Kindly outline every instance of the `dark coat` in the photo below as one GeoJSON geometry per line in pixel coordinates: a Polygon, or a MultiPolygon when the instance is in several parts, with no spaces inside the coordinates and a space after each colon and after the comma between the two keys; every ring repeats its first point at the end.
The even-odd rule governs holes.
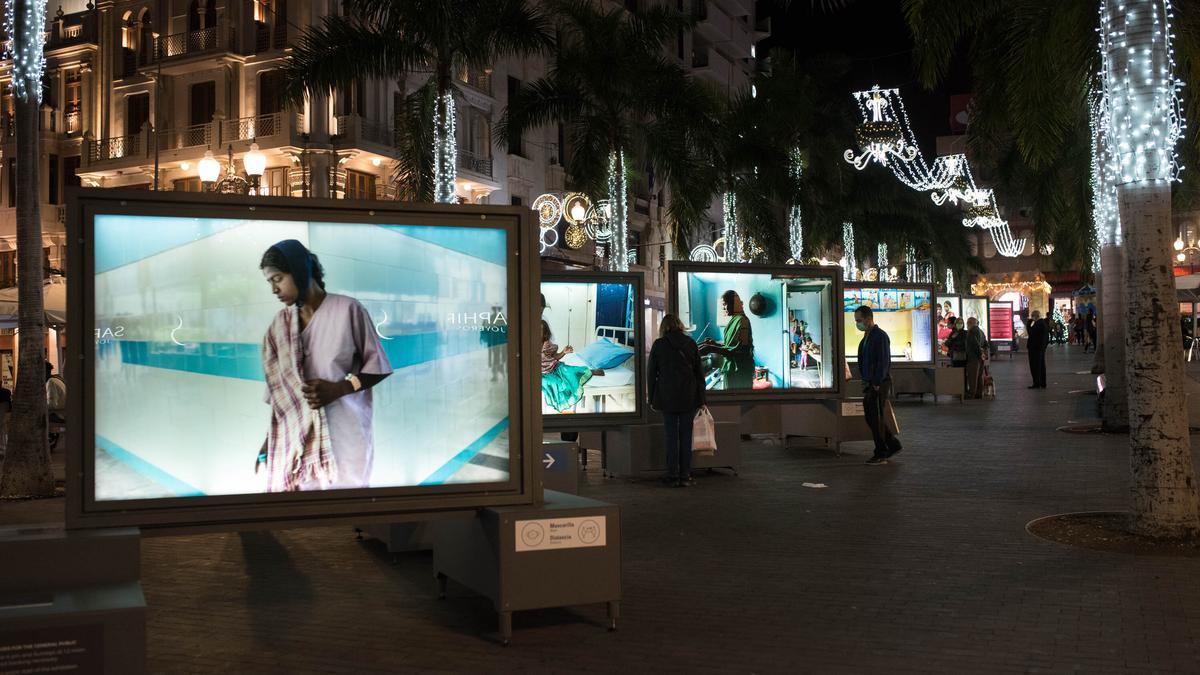
{"type": "Polygon", "coordinates": [[[1043,352],[1046,350],[1050,340],[1049,333],[1049,328],[1045,319],[1039,319],[1031,323],[1028,329],[1028,340],[1027,347],[1030,352],[1043,352]]]}
{"type": "Polygon", "coordinates": [[[673,331],[653,343],[648,360],[647,377],[649,399],[655,409],[662,412],[684,413],[693,411],[705,404],[705,382],[698,347],[692,339],[682,332],[673,331]]]}

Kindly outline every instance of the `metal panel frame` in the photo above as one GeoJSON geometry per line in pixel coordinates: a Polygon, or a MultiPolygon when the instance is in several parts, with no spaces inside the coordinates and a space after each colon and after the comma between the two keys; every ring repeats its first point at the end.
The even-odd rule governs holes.
{"type": "Polygon", "coordinates": [[[533,479],[533,462],[541,440],[539,344],[534,332],[526,329],[535,323],[540,273],[537,246],[528,208],[504,206],[446,205],[276,197],[254,197],[87,188],[74,188],[67,191],[68,275],[68,322],[77,337],[82,327],[94,325],[94,217],[103,214],[175,216],[194,213],[210,217],[313,221],[354,224],[404,224],[504,228],[508,236],[510,478],[507,482],[304,492],[145,499],[96,502],[94,487],[94,443],[84,443],[94,437],[94,340],[73,338],[68,341],[68,367],[68,413],[73,423],[68,425],[66,523],[69,528],[131,526],[188,531],[248,529],[250,524],[323,525],[332,522],[367,522],[386,515],[392,520],[419,512],[428,514],[490,506],[538,503],[542,498],[540,482],[533,479]]]}
{"type": "MultiPolygon", "coordinates": [[[[832,286],[831,298],[836,304],[828,308],[833,325],[834,339],[833,387],[817,389],[779,389],[730,391],[710,390],[705,392],[711,406],[745,402],[749,403],[773,401],[784,402],[814,399],[841,398],[845,385],[845,363],[843,327],[840,320],[843,291],[842,272],[840,267],[828,266],[774,265],[745,263],[706,263],[686,261],[669,261],[668,266],[668,306],[670,313],[678,315],[678,274],[683,273],[701,272],[785,275],[794,277],[829,278],[832,286]]],[[[826,350],[822,356],[830,356],[830,352],[826,350]]]]}
{"type": "MultiPolygon", "coordinates": [[[[636,307],[634,314],[636,337],[634,349],[635,370],[634,389],[636,400],[634,413],[585,413],[550,415],[541,415],[544,431],[571,431],[605,429],[625,425],[646,423],[645,349],[646,329],[644,311],[644,276],[638,272],[567,271],[543,272],[540,284],[555,283],[608,283],[633,285],[636,307]]],[[[538,411],[541,409],[540,393],[538,411]]]]}

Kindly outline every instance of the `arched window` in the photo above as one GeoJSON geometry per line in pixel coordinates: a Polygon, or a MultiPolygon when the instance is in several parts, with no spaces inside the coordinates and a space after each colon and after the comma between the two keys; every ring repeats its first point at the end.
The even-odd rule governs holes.
{"type": "Polygon", "coordinates": [[[140,32],[138,43],[138,51],[140,60],[144,63],[150,62],[154,54],[154,35],[152,19],[152,15],[149,8],[144,8],[139,16],[140,32]]]}

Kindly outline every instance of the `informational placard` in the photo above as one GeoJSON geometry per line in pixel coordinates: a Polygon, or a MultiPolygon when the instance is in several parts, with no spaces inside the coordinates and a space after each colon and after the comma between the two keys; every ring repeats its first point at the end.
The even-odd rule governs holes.
{"type": "Polygon", "coordinates": [[[525,552],[594,547],[602,547],[606,545],[606,515],[563,518],[520,520],[515,522],[515,552],[525,552]]]}
{"type": "Polygon", "coordinates": [[[103,650],[103,627],[98,624],[41,628],[14,632],[0,632],[0,675],[69,672],[84,673],[100,673],[104,671],[103,650]]]}
{"type": "Polygon", "coordinates": [[[990,302],[989,307],[989,324],[991,331],[988,338],[993,341],[1011,341],[1014,335],[1013,330],[1013,304],[1009,302],[990,302]]]}
{"type": "Polygon", "coordinates": [[[864,403],[861,401],[843,401],[841,404],[841,415],[844,417],[861,416],[865,416],[864,407],[864,403]]]}

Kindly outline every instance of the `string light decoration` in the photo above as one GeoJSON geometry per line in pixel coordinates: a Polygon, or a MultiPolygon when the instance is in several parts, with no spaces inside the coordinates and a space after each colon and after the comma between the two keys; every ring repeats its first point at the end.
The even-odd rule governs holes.
{"type": "MultiPolygon", "coordinates": [[[[1112,152],[1111,137],[1111,112],[1105,79],[1101,74],[1099,88],[1092,92],[1090,103],[1091,146],[1092,150],[1090,180],[1092,195],[1092,212],[1095,247],[1092,257],[1092,272],[1099,272],[1101,264],[1100,250],[1108,246],[1121,244],[1120,220],[1116,189],[1117,161],[1112,152]]],[[[1101,60],[1107,65],[1107,56],[1101,60]]]]}
{"type": "Polygon", "coordinates": [[[1007,257],[1017,257],[1025,247],[1027,239],[1023,238],[1019,239],[1014,238],[1008,225],[1007,221],[999,221],[1002,223],[989,229],[995,248],[1000,255],[1007,257]]]}
{"type": "Polygon", "coordinates": [[[443,113],[436,122],[433,144],[435,191],[435,202],[440,203],[457,203],[455,188],[457,165],[457,152],[455,106],[452,94],[448,92],[441,97],[441,107],[443,113]]]}
{"type": "Polygon", "coordinates": [[[608,190],[609,212],[612,231],[610,258],[610,265],[614,271],[629,271],[627,219],[627,196],[628,190],[624,158],[622,153],[614,151],[609,155],[608,178],[608,190]]]}
{"type": "Polygon", "coordinates": [[[881,281],[889,280],[887,272],[889,263],[888,256],[888,247],[886,243],[877,243],[877,267],[879,271],[878,275],[881,281]]]}
{"type": "Polygon", "coordinates": [[[737,203],[736,196],[733,192],[726,192],[723,196],[723,218],[726,260],[730,262],[742,262],[742,243],[738,227],[736,208],[737,203]]]}
{"type": "Polygon", "coordinates": [[[945,278],[944,282],[945,292],[948,294],[956,294],[954,279],[954,274],[952,269],[947,268],[945,271],[945,278]]]}
{"type": "Polygon", "coordinates": [[[853,224],[850,222],[843,222],[843,256],[841,259],[840,264],[843,269],[843,274],[844,280],[852,281],[857,280],[858,276],[857,266],[858,264],[855,249],[855,241],[853,224]]]}
{"type": "Polygon", "coordinates": [[[963,153],[954,155],[942,156],[935,159],[935,166],[942,176],[948,178],[948,185],[942,190],[933,190],[930,195],[933,202],[939,206],[946,204],[957,205],[961,202],[969,202],[978,199],[977,192],[978,190],[967,159],[963,153]]]}
{"type": "Polygon", "coordinates": [[[920,276],[920,267],[916,260],[916,256],[915,249],[911,243],[905,245],[904,260],[905,258],[905,280],[911,282],[917,282],[921,281],[920,276]]]}
{"type": "Polygon", "coordinates": [[[28,101],[32,98],[38,103],[42,103],[42,88],[41,83],[45,65],[44,48],[45,30],[44,32],[46,0],[26,0],[22,17],[19,23],[16,16],[16,0],[7,0],[5,4],[4,29],[9,41],[4,57],[12,60],[11,83],[13,94],[23,101],[28,101]]]}
{"type": "MultiPolygon", "coordinates": [[[[789,234],[789,247],[792,259],[798,261],[803,258],[803,236],[801,206],[797,203],[790,205],[788,216],[789,234]]],[[[791,179],[798,185],[801,179],[803,170],[803,159],[799,149],[794,148],[791,152],[791,163],[789,169],[791,179]]]]}
{"type": "Polygon", "coordinates": [[[1175,61],[1172,43],[1171,22],[1174,17],[1170,0],[1132,3],[1127,0],[1102,0],[1100,11],[1100,44],[1105,69],[1104,78],[1110,114],[1108,131],[1111,135],[1117,184],[1124,185],[1177,180],[1181,170],[1174,147],[1185,129],[1181,106],[1181,90],[1184,83],[1174,76],[1175,61]],[[1143,46],[1140,50],[1130,46],[1130,42],[1143,46]]]}

